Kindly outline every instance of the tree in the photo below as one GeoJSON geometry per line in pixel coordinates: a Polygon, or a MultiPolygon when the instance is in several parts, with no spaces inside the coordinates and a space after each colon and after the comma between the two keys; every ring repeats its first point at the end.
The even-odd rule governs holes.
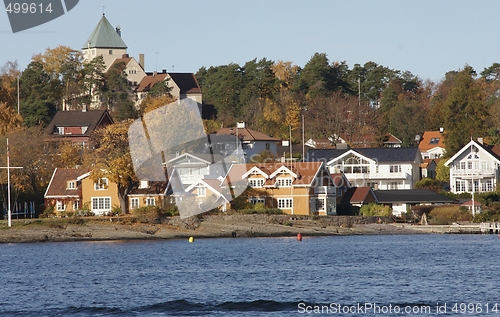
{"type": "Polygon", "coordinates": [[[8,107],[6,103],[0,101],[0,136],[20,129],[22,122],[22,117],[18,114],[15,111],[12,107],[8,107]]]}
{"type": "Polygon", "coordinates": [[[29,127],[37,125],[47,125],[56,113],[57,107],[61,100],[61,82],[57,79],[52,79],[50,75],[43,69],[43,65],[34,61],[29,64],[20,77],[20,93],[21,97],[20,108],[24,121],[23,124],[29,127]]]}
{"type": "Polygon", "coordinates": [[[94,58],[88,62],[83,65],[82,86],[84,99],[83,97],[82,103],[87,105],[89,108],[92,102],[92,97],[95,100],[99,100],[103,92],[105,79],[104,75],[105,69],[105,63],[102,55],[101,55],[94,58]]]}
{"type": "Polygon", "coordinates": [[[436,180],[445,183],[449,183],[450,181],[450,174],[449,167],[448,167],[444,165],[446,161],[447,160],[441,159],[438,163],[436,169],[436,180]]]}
{"type": "Polygon", "coordinates": [[[114,63],[104,75],[104,84],[102,96],[103,100],[103,104],[117,120],[133,119],[137,117],[137,113],[132,100],[132,91],[127,78],[125,71],[126,64],[123,61],[118,63],[114,63]]]}
{"type": "Polygon", "coordinates": [[[128,213],[128,203],[126,198],[132,187],[136,178],[131,159],[128,140],[128,129],[132,121],[126,120],[95,131],[91,137],[90,146],[90,150],[84,154],[84,166],[91,168],[90,178],[96,182],[101,178],[106,178],[110,181],[117,184],[121,210],[123,214],[128,213]]]}
{"type": "Polygon", "coordinates": [[[50,148],[46,146],[44,130],[40,127],[32,127],[11,133],[0,139],[0,162],[5,162],[5,146],[6,144],[5,137],[9,137],[10,159],[11,166],[24,167],[11,174],[11,182],[16,191],[37,200],[38,202],[43,201],[43,194],[50,180],[55,167],[54,162],[54,151],[50,148]]]}
{"type": "Polygon", "coordinates": [[[475,138],[486,135],[487,131],[485,123],[488,115],[480,85],[474,80],[475,72],[471,66],[466,66],[463,70],[457,73],[454,83],[445,103],[445,133],[446,137],[445,142],[446,152],[452,155],[461,149],[471,138],[475,138]]]}
{"type": "Polygon", "coordinates": [[[10,61],[0,68],[0,103],[3,102],[9,106],[14,107],[14,105],[17,105],[17,80],[20,74],[17,62],[10,62],[10,61]]]}

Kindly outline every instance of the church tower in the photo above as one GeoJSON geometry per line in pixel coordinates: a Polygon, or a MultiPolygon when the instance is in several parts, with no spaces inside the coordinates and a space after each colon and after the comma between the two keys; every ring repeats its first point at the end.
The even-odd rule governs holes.
{"type": "Polygon", "coordinates": [[[84,62],[88,62],[97,56],[102,55],[106,66],[106,71],[111,66],[116,59],[122,58],[127,52],[127,46],[121,38],[121,30],[119,26],[114,28],[103,14],[101,19],[84,44],[82,48],[84,62]]]}

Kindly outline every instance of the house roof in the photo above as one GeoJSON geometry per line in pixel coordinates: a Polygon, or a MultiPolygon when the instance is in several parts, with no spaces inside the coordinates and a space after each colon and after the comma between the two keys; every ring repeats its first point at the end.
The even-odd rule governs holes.
{"type": "Polygon", "coordinates": [[[139,183],[135,184],[134,185],[130,191],[129,195],[132,196],[155,196],[167,194],[166,193],[169,186],[169,183],[165,181],[149,181],[147,187],[141,188],[139,183]]]}
{"type": "MultiPolygon", "coordinates": [[[[79,127],[86,126],[88,127],[86,131],[83,135],[86,136],[90,136],[93,131],[98,127],[103,120],[107,118],[109,122],[113,123],[113,121],[107,110],[91,110],[87,111],[58,111],[52,120],[49,124],[46,129],[46,134],[53,134],[55,127],[79,127]]],[[[61,137],[66,137],[69,135],[61,135],[61,137]]]]}
{"type": "MultiPolygon", "coordinates": [[[[242,180],[246,172],[251,170],[257,168],[264,173],[270,177],[265,179],[264,186],[274,186],[276,182],[276,178],[270,178],[275,172],[280,170],[285,171],[289,171],[298,176],[294,179],[292,183],[293,186],[310,186],[316,177],[316,176],[324,166],[322,162],[302,162],[298,163],[268,163],[246,164],[233,164],[229,171],[224,181],[223,186],[227,184],[228,175],[232,183],[237,182],[242,180]]],[[[329,175],[327,170],[325,168],[325,173],[329,175]]]]}
{"type": "Polygon", "coordinates": [[[187,94],[196,93],[201,93],[201,89],[198,83],[194,74],[192,73],[175,73],[171,72],[173,73],[168,73],[172,80],[174,81],[181,91],[187,94]]]}
{"type": "Polygon", "coordinates": [[[74,197],[78,197],[78,189],[67,189],[68,181],[76,181],[78,177],[88,172],[89,170],[85,168],[56,168],[53,174],[44,196],[44,198],[53,198],[74,197]]]}
{"type": "Polygon", "coordinates": [[[349,151],[354,151],[365,157],[380,162],[378,163],[395,162],[416,162],[420,163],[421,157],[419,149],[415,147],[402,147],[398,148],[368,148],[346,149],[309,149],[307,155],[307,161],[321,161],[328,162],[343,155],[349,151]]]}
{"type": "Polygon", "coordinates": [[[440,159],[423,159],[423,161],[420,165],[421,168],[427,168],[432,165],[432,164],[437,165],[440,159]]]}
{"type": "MultiPolygon", "coordinates": [[[[468,200],[464,202],[460,205],[462,206],[469,207],[467,206],[472,206],[473,203],[472,200],[468,200]]],[[[475,207],[480,206],[482,206],[482,203],[478,201],[474,201],[474,205],[475,207]]]]}
{"type": "Polygon", "coordinates": [[[352,186],[347,178],[344,173],[333,173],[335,174],[331,174],[331,176],[334,182],[334,184],[336,187],[340,187],[344,186],[348,188],[352,187],[352,186]]]}
{"type": "Polygon", "coordinates": [[[374,193],[371,187],[352,187],[347,190],[343,198],[343,200],[345,200],[352,204],[358,204],[367,202],[367,198],[371,195],[374,199],[374,201],[377,201],[377,198],[374,193]]]}
{"type": "Polygon", "coordinates": [[[487,145],[474,141],[476,140],[471,140],[470,142],[463,147],[449,159],[443,165],[448,166],[463,153],[467,151],[470,151],[471,146],[475,146],[476,147],[484,150],[496,160],[499,165],[500,163],[500,145],[487,145]]]}
{"type": "Polygon", "coordinates": [[[146,92],[150,90],[156,83],[163,81],[166,79],[167,75],[166,73],[162,73],[154,75],[150,75],[143,77],[136,89],[136,92],[146,92]]]}
{"type": "Polygon", "coordinates": [[[407,190],[375,190],[374,192],[377,199],[379,203],[455,203],[455,200],[446,196],[439,194],[427,189],[411,189],[407,190]]]}
{"type": "Polygon", "coordinates": [[[234,135],[238,134],[238,136],[243,142],[248,141],[280,141],[280,139],[272,137],[263,133],[251,129],[245,128],[237,128],[233,127],[231,128],[223,128],[213,132],[213,134],[224,135],[234,135]]]}
{"type": "Polygon", "coordinates": [[[121,37],[103,14],[102,18],[100,20],[97,25],[94,29],[85,43],[83,44],[82,49],[93,48],[112,48],[125,49],[128,47],[124,42],[121,37]]]}
{"type": "Polygon", "coordinates": [[[425,152],[436,147],[446,148],[444,143],[445,137],[444,133],[443,133],[439,131],[425,131],[422,136],[422,138],[420,142],[419,143],[418,148],[423,152],[425,152]]]}

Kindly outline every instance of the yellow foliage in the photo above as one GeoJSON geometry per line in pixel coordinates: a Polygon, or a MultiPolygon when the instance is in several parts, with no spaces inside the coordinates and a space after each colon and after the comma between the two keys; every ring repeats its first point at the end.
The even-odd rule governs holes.
{"type": "Polygon", "coordinates": [[[176,101],[176,98],[170,95],[163,95],[165,96],[155,97],[151,97],[149,96],[141,102],[140,107],[141,111],[143,114],[147,113],[176,101]]]}
{"type": "Polygon", "coordinates": [[[74,59],[80,61],[82,57],[82,53],[80,51],[74,50],[69,47],[65,46],[57,46],[55,49],[47,48],[44,54],[38,54],[33,56],[31,60],[41,63],[43,66],[44,70],[51,74],[60,74],[63,65],[69,61],[74,59]]]}
{"type": "Polygon", "coordinates": [[[16,111],[12,107],[8,107],[6,103],[0,102],[0,135],[4,135],[10,132],[16,131],[21,129],[21,124],[23,120],[21,115],[16,113],[16,111]]]}
{"type": "Polygon", "coordinates": [[[272,65],[271,68],[274,73],[276,78],[284,82],[284,85],[289,86],[292,84],[296,77],[297,76],[299,67],[296,65],[294,65],[290,62],[279,61],[272,65]]]}

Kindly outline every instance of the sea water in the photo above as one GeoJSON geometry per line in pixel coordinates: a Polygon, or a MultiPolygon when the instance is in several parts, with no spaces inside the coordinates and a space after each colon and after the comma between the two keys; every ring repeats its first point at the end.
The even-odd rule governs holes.
{"type": "Polygon", "coordinates": [[[0,316],[312,316],[319,315],[368,316],[500,316],[500,292],[499,288],[500,240],[496,235],[377,235],[362,236],[304,237],[302,242],[294,238],[257,238],[195,239],[193,243],[183,240],[0,244],[0,316]]]}

